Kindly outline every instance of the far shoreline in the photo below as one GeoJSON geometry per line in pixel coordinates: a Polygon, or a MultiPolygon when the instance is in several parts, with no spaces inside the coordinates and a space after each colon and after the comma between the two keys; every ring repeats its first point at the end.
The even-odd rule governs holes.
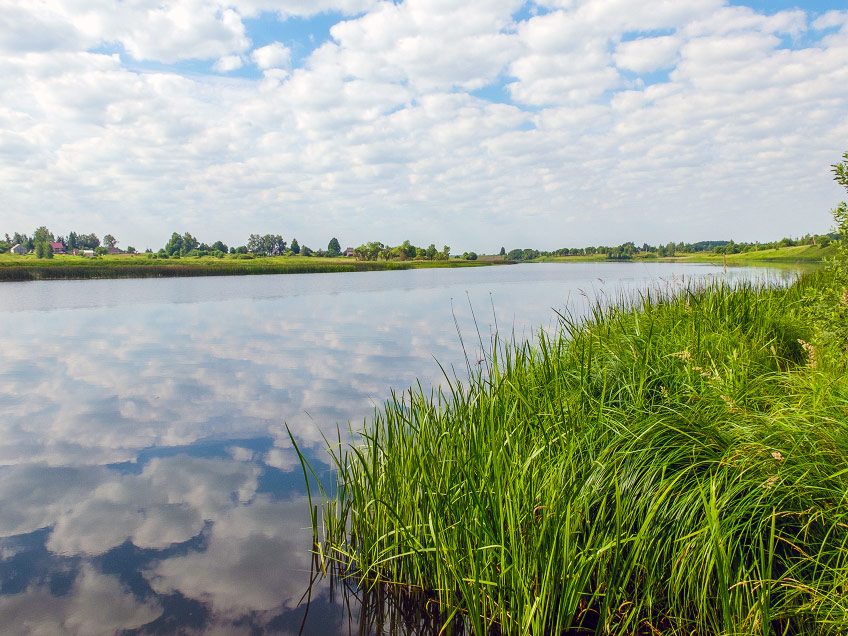
{"type": "Polygon", "coordinates": [[[458,260],[430,261],[359,261],[342,257],[329,258],[325,257],[261,257],[246,259],[203,257],[186,257],[168,260],[147,258],[145,254],[123,254],[92,257],[57,255],[50,259],[38,259],[31,255],[21,256],[3,255],[0,259],[0,282],[20,282],[44,280],[67,280],[186,277],[357,272],[439,268],[480,267],[513,264],[512,260],[491,262],[458,260]]]}
{"type": "Polygon", "coordinates": [[[702,252],[671,257],[657,257],[640,253],[629,259],[611,259],[603,254],[585,256],[541,257],[526,261],[514,261],[498,255],[482,255],[476,260],[452,259],[446,260],[357,260],[347,257],[265,257],[217,258],[209,256],[165,259],[153,258],[146,254],[122,254],[93,257],[83,256],[57,255],[50,259],[39,259],[32,255],[0,255],[0,282],[21,282],[43,280],[68,280],[184,277],[358,272],[440,268],[479,267],[525,263],[694,263],[733,266],[762,266],[821,265],[832,258],[833,249],[813,246],[793,246],[766,250],[744,252],[726,255],[702,252]]]}

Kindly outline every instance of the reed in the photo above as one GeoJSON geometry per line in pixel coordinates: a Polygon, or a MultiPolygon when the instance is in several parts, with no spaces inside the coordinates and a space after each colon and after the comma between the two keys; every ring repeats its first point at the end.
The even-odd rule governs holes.
{"type": "Polygon", "coordinates": [[[501,634],[843,634],[848,632],[848,393],[845,381],[844,343],[819,344],[810,314],[809,292],[835,283],[831,273],[820,273],[787,288],[711,286],[637,298],[627,306],[595,307],[587,319],[562,318],[562,332],[550,337],[541,332],[534,343],[494,344],[485,367],[463,382],[449,377],[446,390],[397,393],[347,445],[340,441],[329,448],[339,476],[332,496],[324,495],[320,557],[368,590],[385,589],[418,597],[448,633],[501,634]]]}

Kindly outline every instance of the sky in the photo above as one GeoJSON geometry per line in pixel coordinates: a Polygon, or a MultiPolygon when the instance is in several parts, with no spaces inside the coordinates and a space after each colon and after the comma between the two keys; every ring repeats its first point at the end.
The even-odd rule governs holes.
{"type": "Polygon", "coordinates": [[[829,170],[848,149],[848,16],[843,0],[790,1],[664,0],[403,0],[0,0],[0,233],[31,232],[43,224],[55,233],[113,233],[121,246],[159,249],[173,232],[189,232],[205,243],[245,244],[250,233],[278,234],[318,250],[336,236],[343,248],[375,240],[389,244],[450,245],[454,253],[531,247],[546,250],[604,244],[711,240],[762,241],[829,231],[832,208],[845,196],[829,170]]]}

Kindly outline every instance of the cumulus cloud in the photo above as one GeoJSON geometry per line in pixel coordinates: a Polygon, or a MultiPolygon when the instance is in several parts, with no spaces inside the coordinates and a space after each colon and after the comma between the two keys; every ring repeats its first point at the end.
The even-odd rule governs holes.
{"type": "Polygon", "coordinates": [[[251,54],[252,59],[260,69],[280,68],[285,69],[289,67],[291,62],[291,52],[289,48],[279,42],[275,42],[266,46],[255,49],[251,54]]]}
{"type": "Polygon", "coordinates": [[[231,71],[236,70],[242,67],[244,63],[240,55],[227,55],[217,60],[213,66],[214,70],[225,73],[231,71]]]}
{"type": "Polygon", "coordinates": [[[315,247],[339,233],[358,243],[373,239],[378,226],[384,240],[426,242],[434,231],[463,249],[489,251],[509,238],[546,248],[628,240],[701,240],[720,227],[732,228],[738,241],[825,230],[836,191],[827,168],[842,152],[839,133],[846,125],[846,98],[834,88],[844,85],[845,12],[778,11],[769,15],[719,0],[642,3],[608,0],[539,3],[547,10],[519,18],[523,3],[482,0],[462,4],[415,0],[397,4],[368,2],[270,3],[259,0],[219,4],[188,0],[163,3],[16,3],[0,33],[0,61],[7,71],[0,80],[0,179],[9,229],[26,230],[34,218],[63,233],[85,223],[157,248],[173,227],[207,227],[229,243],[244,242],[247,231],[281,231],[315,247]],[[312,15],[327,10],[343,15],[312,51],[285,39],[255,47],[246,21],[312,15]],[[256,79],[182,72],[175,62],[201,59],[213,71],[235,75],[247,60],[264,72],[256,79]],[[132,60],[160,62],[156,70],[139,70],[132,60]]]}
{"type": "Polygon", "coordinates": [[[647,73],[672,66],[677,56],[681,43],[681,38],[674,36],[659,36],[661,37],[644,38],[620,43],[617,47],[614,58],[617,67],[640,73],[647,73]]]}

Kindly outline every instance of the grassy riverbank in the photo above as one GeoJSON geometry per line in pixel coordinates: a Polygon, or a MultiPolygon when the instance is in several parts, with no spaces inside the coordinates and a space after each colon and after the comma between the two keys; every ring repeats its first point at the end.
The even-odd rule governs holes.
{"type": "MultiPolygon", "coordinates": [[[[751,251],[725,255],[712,252],[680,253],[672,257],[657,257],[655,253],[638,252],[626,262],[693,262],[738,265],[760,265],[773,263],[804,264],[819,264],[833,259],[838,251],[835,245],[823,247],[815,245],[803,245],[751,251]]],[[[609,260],[605,254],[592,254],[594,255],[560,257],[552,256],[536,258],[533,262],[556,262],[560,263],[577,262],[605,262],[609,260]]],[[[484,256],[482,260],[495,260],[502,257],[484,256]]]]}
{"type": "Polygon", "coordinates": [[[841,634],[848,631],[848,397],[845,346],[848,300],[832,272],[819,272],[786,289],[712,287],[684,290],[674,297],[645,297],[632,308],[597,309],[588,321],[564,321],[562,336],[510,348],[486,361],[476,381],[453,385],[450,395],[411,392],[389,403],[368,427],[356,446],[332,450],[340,471],[337,495],[326,503],[324,554],[347,566],[351,575],[394,589],[397,597],[420,599],[441,623],[456,621],[475,634],[841,634]]]}
{"type": "Polygon", "coordinates": [[[34,255],[18,256],[4,253],[0,258],[0,281],[15,281],[61,279],[124,278],[273,274],[316,273],[395,270],[419,268],[461,267],[490,265],[494,263],[479,263],[453,260],[445,261],[358,261],[348,258],[300,257],[296,256],[251,258],[240,255],[221,258],[207,257],[187,257],[172,259],[149,258],[144,254],[107,255],[96,257],[58,255],[51,259],[37,259],[34,255]]]}
{"type": "MultiPolygon", "coordinates": [[[[349,258],[331,258],[294,256],[274,257],[254,257],[247,255],[228,255],[222,258],[208,256],[165,259],[149,257],[145,254],[124,254],[93,257],[58,255],[51,259],[39,259],[32,255],[20,256],[0,253],[0,281],[18,281],[64,279],[171,277],[233,275],[315,273],[394,270],[420,268],[470,267],[513,264],[499,256],[484,257],[474,261],[454,259],[442,261],[359,261],[349,258]]],[[[730,265],[747,265],[793,263],[819,263],[835,254],[835,249],[812,246],[798,246],[728,255],[725,262],[730,265]]],[[[668,258],[646,258],[642,253],[628,261],[637,263],[643,261],[724,263],[724,256],[715,254],[699,253],[668,258]]],[[[605,254],[587,256],[559,257],[542,257],[531,261],[564,263],[583,262],[610,262],[605,254]]]]}

